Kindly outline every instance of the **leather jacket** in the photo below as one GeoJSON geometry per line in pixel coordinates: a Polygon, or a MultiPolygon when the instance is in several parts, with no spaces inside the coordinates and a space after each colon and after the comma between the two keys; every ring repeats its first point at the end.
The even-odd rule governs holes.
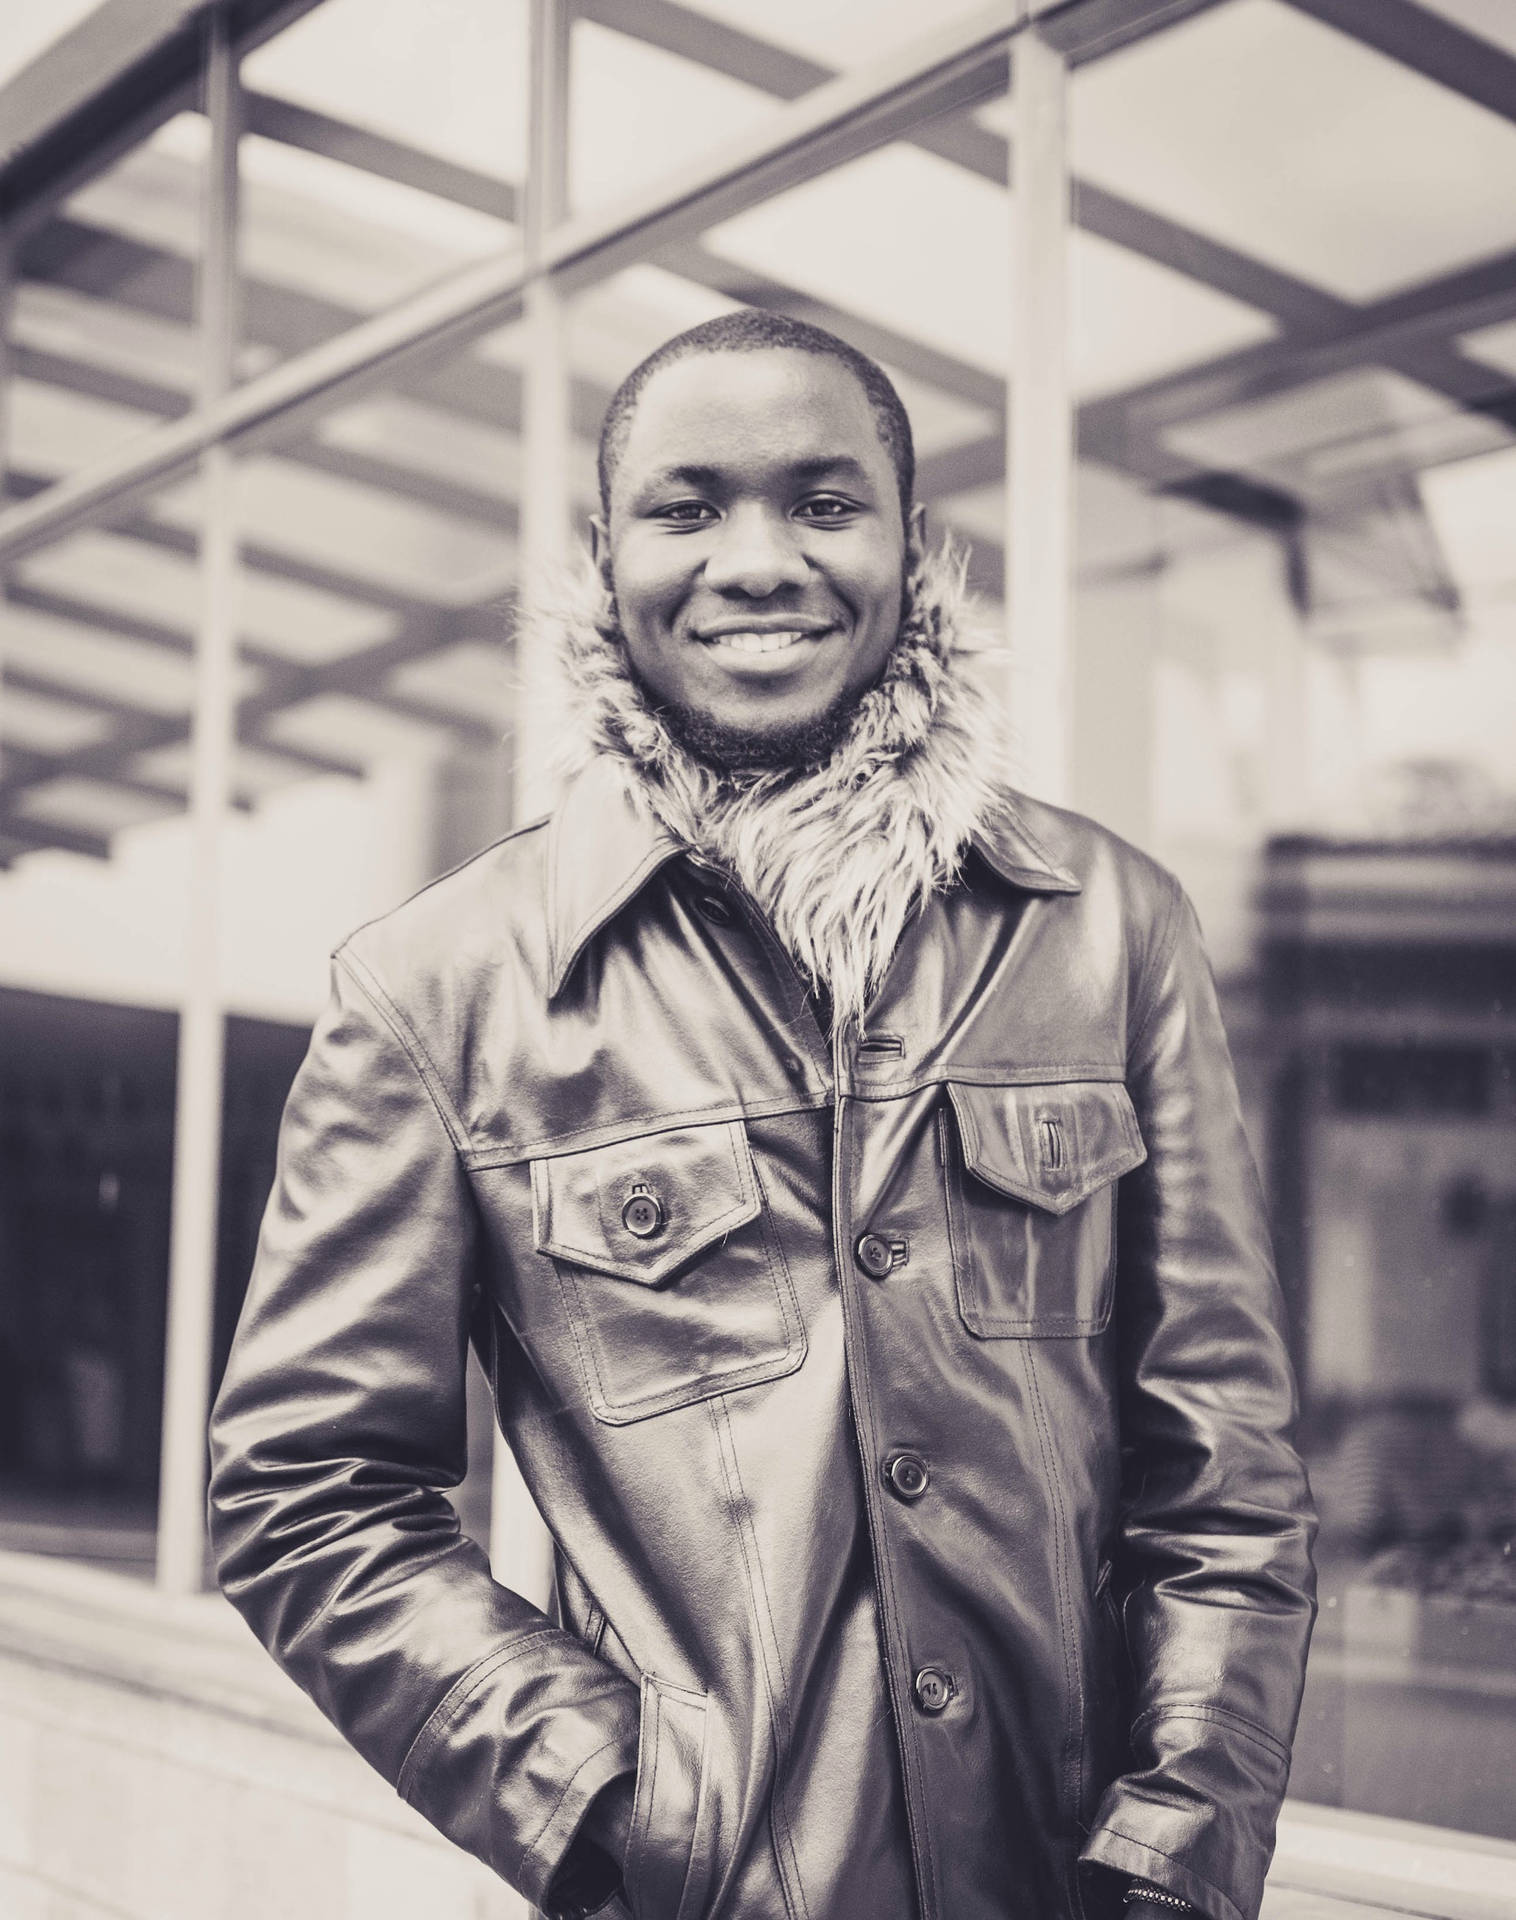
{"type": "Polygon", "coordinates": [[[1143,1875],[1219,1920],[1256,1916],[1286,1776],[1313,1608],[1308,1491],[1288,1437],[1295,1403],[1260,1197],[1194,914],[1166,871],[1089,821],[1016,796],[909,929],[864,1024],[828,1038],[795,968],[747,898],[651,822],[591,766],[548,822],[527,827],[359,933],[335,956],[334,994],[291,1095],[255,1275],[214,1420],[213,1530],[223,1588],[281,1663],[412,1806],[546,1907],[594,1796],[635,1768],[633,1836],[611,1912],[659,1920],[1035,1920],[1116,1911],[1128,1875],[1143,1875]],[[492,1382],[500,1422],[556,1543],[556,1618],[496,1583],[444,1494],[465,1469],[464,1372],[471,1342],[492,1382]]]}

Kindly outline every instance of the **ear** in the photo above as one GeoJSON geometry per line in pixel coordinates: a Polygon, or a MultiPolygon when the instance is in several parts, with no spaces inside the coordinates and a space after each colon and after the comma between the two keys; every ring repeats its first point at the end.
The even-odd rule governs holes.
{"type": "Polygon", "coordinates": [[[589,518],[591,559],[607,593],[614,594],[611,562],[610,536],[607,521],[602,515],[594,514],[589,518]]]}
{"type": "Polygon", "coordinates": [[[921,563],[925,553],[927,534],[926,509],[924,502],[915,502],[906,517],[906,566],[908,572],[913,572],[921,563]]]}

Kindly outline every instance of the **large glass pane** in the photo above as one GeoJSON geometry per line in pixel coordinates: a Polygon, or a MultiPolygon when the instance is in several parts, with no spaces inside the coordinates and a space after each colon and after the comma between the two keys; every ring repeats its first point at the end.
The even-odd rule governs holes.
{"type": "MultiPolygon", "coordinates": [[[[0,1292],[0,1543],[148,1571],[153,1553],[176,1049],[173,1007],[183,989],[191,845],[185,813],[196,630],[202,617],[203,486],[192,475],[11,565],[0,624],[0,1292]]],[[[224,983],[230,1012],[216,1306],[216,1367],[225,1357],[271,1177],[279,1110],[325,992],[328,952],[347,933],[508,824],[503,592],[514,576],[499,434],[459,405],[468,390],[481,417],[501,382],[520,404],[507,341],[491,342],[496,358],[418,374],[404,394],[369,396],[236,465],[234,495],[240,537],[238,731],[223,867],[224,983]]],[[[474,1526],[487,1526],[487,1457],[464,1495],[474,1526]]]]}
{"type": "Polygon", "coordinates": [[[570,173],[571,197],[577,208],[609,203],[698,166],[703,157],[762,125],[782,102],[799,98],[842,71],[875,63],[912,41],[928,38],[978,9],[978,0],[957,0],[925,11],[910,0],[852,0],[822,7],[807,4],[761,5],[755,0],[704,0],[696,7],[671,6],[664,0],[593,0],[578,10],[572,34],[570,173]]]}
{"type": "MultiPolygon", "coordinates": [[[[1302,1437],[1322,1513],[1323,1598],[1291,1788],[1298,1798],[1516,1838],[1509,1788],[1516,1654],[1516,1397],[1510,1349],[1516,1036],[1516,617],[1516,444],[1510,382],[1516,370],[1516,127],[1451,86],[1447,63],[1419,71],[1414,37],[1397,59],[1278,0],[1229,0],[1082,68],[1073,81],[1077,218],[1123,266],[1103,301],[1076,290],[1075,362],[1099,371],[1081,380],[1075,799],[1175,867],[1197,900],[1218,971],[1253,1137],[1264,1165],[1304,1394],[1302,1437]],[[1118,320],[1093,357],[1084,329],[1118,320]]],[[[1441,4],[1446,21],[1498,39],[1498,9],[1441,4]]]]}
{"type": "Polygon", "coordinates": [[[119,454],[152,430],[186,411],[194,399],[200,364],[193,324],[201,240],[201,198],[209,129],[202,114],[186,111],[174,116],[131,151],[70,195],[17,249],[10,329],[10,492],[25,498],[53,480],[119,454]]]}
{"type": "Polygon", "coordinates": [[[526,140],[526,0],[451,0],[419,10],[401,0],[326,0],[242,60],[246,133],[241,145],[242,245],[250,366],[290,356],[475,259],[517,245],[526,140]]]}

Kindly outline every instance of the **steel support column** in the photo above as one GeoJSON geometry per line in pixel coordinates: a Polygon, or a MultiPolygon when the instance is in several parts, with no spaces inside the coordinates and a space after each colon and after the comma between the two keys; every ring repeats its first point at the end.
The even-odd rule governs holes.
{"type": "MultiPolygon", "coordinates": [[[[571,417],[564,295],[549,273],[536,273],[525,289],[526,354],[523,399],[523,474],[521,491],[518,602],[525,609],[550,586],[568,559],[572,528],[570,480],[571,417]]],[[[528,172],[523,203],[527,271],[541,267],[548,238],[567,212],[567,128],[571,15],[567,0],[532,0],[528,172]]],[[[560,709],[556,663],[528,623],[518,622],[516,641],[514,813],[519,823],[538,815],[552,803],[551,757],[560,709]]],[[[490,1556],[496,1578],[540,1606],[547,1606],[552,1588],[552,1543],[509,1448],[497,1432],[493,1458],[490,1556]]]]}
{"type": "Polygon", "coordinates": [[[1072,796],[1072,678],[1070,609],[1075,418],[1068,362],[1068,270],[1070,219],[1066,61],[1032,28],[1013,42],[1011,65],[1016,137],[1010,208],[1012,306],[1006,471],[1007,624],[1010,650],[1009,701],[1021,783],[1040,797],[1066,804],[1072,796]]]}
{"type": "MultiPolygon", "coordinates": [[[[202,516],[200,563],[203,611],[197,646],[191,745],[189,903],[177,1073],[168,1321],[159,1498],[157,1572],[159,1588],[172,1593],[196,1592],[203,1585],[207,1422],[215,1296],[224,1067],[224,1015],[218,908],[235,736],[236,591],[238,563],[230,451],[217,442],[201,458],[202,516]]],[[[224,7],[207,13],[205,94],[211,141],[203,192],[204,225],[199,304],[203,405],[213,405],[232,385],[236,330],[237,74],[224,7]]]]}

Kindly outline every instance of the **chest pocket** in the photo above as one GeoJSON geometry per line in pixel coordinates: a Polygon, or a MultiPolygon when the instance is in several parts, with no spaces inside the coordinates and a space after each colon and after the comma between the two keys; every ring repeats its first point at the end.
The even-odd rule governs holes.
{"type": "Polygon", "coordinates": [[[1009,1087],[949,1086],[961,1155],[946,1151],[955,1282],[961,1315],[969,1331],[982,1338],[1082,1336],[1101,1332],[1110,1319],[1114,1270],[1116,1181],[1147,1158],[1130,1097],[1120,1083],[1087,1082],[1009,1087]]]}
{"type": "Polygon", "coordinates": [[[805,1357],[805,1334],[792,1286],[768,1215],[744,1126],[737,1122],[679,1128],[531,1163],[535,1243],[556,1265],[595,1414],[611,1424],[625,1424],[795,1370],[805,1357]]]}

